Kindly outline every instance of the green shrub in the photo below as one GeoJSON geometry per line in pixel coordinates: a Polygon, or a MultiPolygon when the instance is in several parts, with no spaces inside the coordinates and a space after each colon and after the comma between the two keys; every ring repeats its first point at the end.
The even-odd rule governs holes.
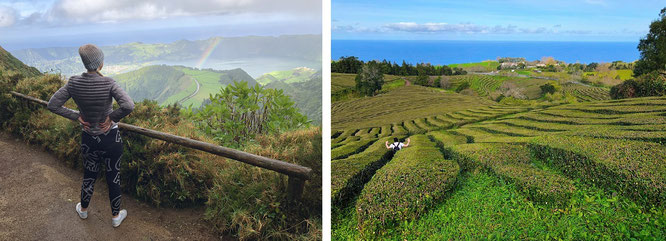
{"type": "Polygon", "coordinates": [[[403,122],[403,124],[408,133],[413,135],[414,134],[418,134],[425,133],[425,130],[422,129],[415,124],[413,120],[409,120],[411,121],[407,121],[403,122]]]}
{"type": "Polygon", "coordinates": [[[533,140],[531,146],[538,159],[547,160],[549,164],[557,167],[566,175],[577,178],[581,178],[585,181],[605,188],[619,191],[640,202],[658,205],[663,205],[666,198],[666,163],[662,160],[666,160],[666,151],[661,144],[613,139],[603,139],[569,136],[565,137],[549,135],[539,137],[533,140]]]}
{"type": "Polygon", "coordinates": [[[381,130],[378,136],[379,138],[390,136],[392,134],[391,125],[383,125],[381,128],[381,130]]]}
{"type": "Polygon", "coordinates": [[[529,149],[526,144],[488,143],[480,143],[476,144],[458,145],[453,148],[454,159],[458,160],[465,169],[472,169],[476,167],[480,167],[493,173],[501,178],[514,182],[531,200],[539,202],[552,203],[560,205],[565,204],[569,199],[575,188],[572,181],[564,177],[554,173],[536,168],[532,164],[532,156],[529,149]]]}
{"type": "Polygon", "coordinates": [[[360,230],[369,237],[376,235],[404,221],[413,219],[424,213],[429,208],[441,201],[444,197],[453,187],[460,170],[456,162],[443,159],[442,153],[435,146],[424,134],[411,137],[411,146],[397,152],[391,161],[376,173],[366,185],[360,195],[356,205],[358,222],[360,230]]]}
{"type": "Polygon", "coordinates": [[[338,137],[334,138],[331,142],[333,144],[338,143],[344,140],[353,134],[356,130],[344,130],[338,137]]]}
{"type": "Polygon", "coordinates": [[[242,240],[253,239],[283,239],[287,240],[298,239],[311,240],[321,239],[322,185],[322,148],[321,129],[316,126],[311,128],[287,132],[279,135],[263,135],[258,137],[255,144],[246,147],[246,151],[259,155],[305,166],[312,168],[313,174],[310,180],[306,182],[302,198],[298,203],[291,203],[286,201],[287,176],[268,170],[244,164],[234,165],[226,169],[217,169],[214,184],[208,194],[207,208],[205,216],[218,230],[234,234],[242,240]]]}
{"type": "Polygon", "coordinates": [[[378,139],[360,139],[362,140],[351,142],[349,143],[331,150],[331,158],[332,160],[341,159],[345,158],[349,156],[360,152],[364,150],[378,139]]]}
{"type": "Polygon", "coordinates": [[[417,126],[424,130],[428,131],[437,129],[441,129],[439,127],[431,125],[427,123],[425,118],[421,118],[419,119],[415,119],[414,122],[417,126]]]}
{"type": "Polygon", "coordinates": [[[392,124],[393,135],[404,135],[408,134],[407,130],[400,124],[392,124]]]}
{"type": "Polygon", "coordinates": [[[386,149],[385,144],[386,141],[392,142],[393,137],[386,137],[380,139],[362,152],[351,156],[345,159],[331,161],[331,175],[332,205],[334,208],[334,212],[343,208],[361,191],[363,187],[375,173],[375,171],[382,167],[388,161],[393,157],[393,152],[386,149]]]}
{"type": "Polygon", "coordinates": [[[455,92],[458,92],[459,93],[464,90],[468,88],[470,88],[470,83],[468,82],[462,82],[461,84],[456,87],[455,92]]]}

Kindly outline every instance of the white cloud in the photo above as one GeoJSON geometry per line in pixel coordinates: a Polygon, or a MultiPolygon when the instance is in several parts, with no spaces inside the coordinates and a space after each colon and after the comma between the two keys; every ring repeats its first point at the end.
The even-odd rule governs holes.
{"type": "MultiPolygon", "coordinates": [[[[134,0],[56,0],[52,5],[46,6],[41,10],[23,13],[20,20],[17,14],[10,15],[12,23],[17,22],[25,23],[44,22],[59,25],[71,23],[94,23],[121,22],[131,20],[148,20],[187,16],[205,16],[254,13],[261,14],[266,13],[288,15],[299,17],[321,16],[321,1],[307,0],[282,0],[278,1],[264,0],[144,0],[140,1],[134,0]],[[19,21],[23,19],[28,21],[19,21]]],[[[5,17],[4,12],[0,12],[0,16],[5,17]]]]}
{"type": "Polygon", "coordinates": [[[0,6],[0,27],[5,27],[12,26],[16,22],[17,14],[15,10],[11,8],[7,7],[0,6]]]}
{"type": "Polygon", "coordinates": [[[425,23],[421,24],[413,22],[400,22],[398,23],[392,23],[384,25],[385,28],[396,31],[413,32],[452,32],[475,33],[481,33],[488,30],[488,27],[472,24],[459,24],[437,23],[425,23]]]}
{"type": "Polygon", "coordinates": [[[398,23],[392,23],[384,25],[384,28],[394,31],[421,33],[457,33],[480,34],[514,34],[518,33],[533,34],[552,32],[548,28],[542,27],[534,29],[526,28],[519,28],[514,25],[502,25],[490,26],[478,25],[470,23],[453,24],[443,23],[425,23],[421,24],[412,22],[400,22],[398,23]]]}

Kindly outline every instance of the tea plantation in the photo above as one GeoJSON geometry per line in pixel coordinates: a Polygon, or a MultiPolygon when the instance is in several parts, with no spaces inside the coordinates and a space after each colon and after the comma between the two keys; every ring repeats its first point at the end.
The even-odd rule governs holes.
{"type": "MultiPolygon", "coordinates": [[[[666,102],[666,97],[656,97],[609,100],[607,89],[566,83],[561,90],[576,97],[581,103],[548,102],[526,105],[502,104],[483,98],[418,86],[404,86],[374,97],[366,97],[333,103],[332,144],[332,189],[333,205],[332,236],[334,240],[362,239],[429,240],[465,239],[606,240],[666,240],[666,102]],[[404,140],[409,137],[411,145],[397,152],[386,149],[385,143],[397,138],[404,140]]],[[[484,76],[456,76],[451,82],[469,81],[479,96],[484,96],[500,87],[503,81],[518,81],[484,76]]]]}

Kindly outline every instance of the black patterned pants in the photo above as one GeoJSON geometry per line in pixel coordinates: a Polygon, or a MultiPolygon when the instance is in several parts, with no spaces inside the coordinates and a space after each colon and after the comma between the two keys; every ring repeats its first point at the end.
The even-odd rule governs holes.
{"type": "Polygon", "coordinates": [[[87,208],[93,194],[94,186],[101,164],[104,163],[104,167],[106,171],[106,180],[109,191],[109,198],[111,206],[112,215],[118,215],[120,209],[121,199],[120,174],[120,161],[123,151],[122,142],[118,128],[109,131],[109,133],[93,136],[85,132],[82,133],[81,144],[81,149],[84,165],[84,175],[81,193],[81,207],[87,208]]]}

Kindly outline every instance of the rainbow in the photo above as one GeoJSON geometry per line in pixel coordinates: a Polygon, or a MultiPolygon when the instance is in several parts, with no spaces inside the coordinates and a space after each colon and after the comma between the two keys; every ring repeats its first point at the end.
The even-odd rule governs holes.
{"type": "Polygon", "coordinates": [[[207,61],[209,57],[218,45],[220,41],[221,38],[217,37],[214,38],[214,39],[208,47],[206,48],[201,57],[198,61],[196,65],[197,68],[201,69],[201,68],[206,61],[207,61]]]}

